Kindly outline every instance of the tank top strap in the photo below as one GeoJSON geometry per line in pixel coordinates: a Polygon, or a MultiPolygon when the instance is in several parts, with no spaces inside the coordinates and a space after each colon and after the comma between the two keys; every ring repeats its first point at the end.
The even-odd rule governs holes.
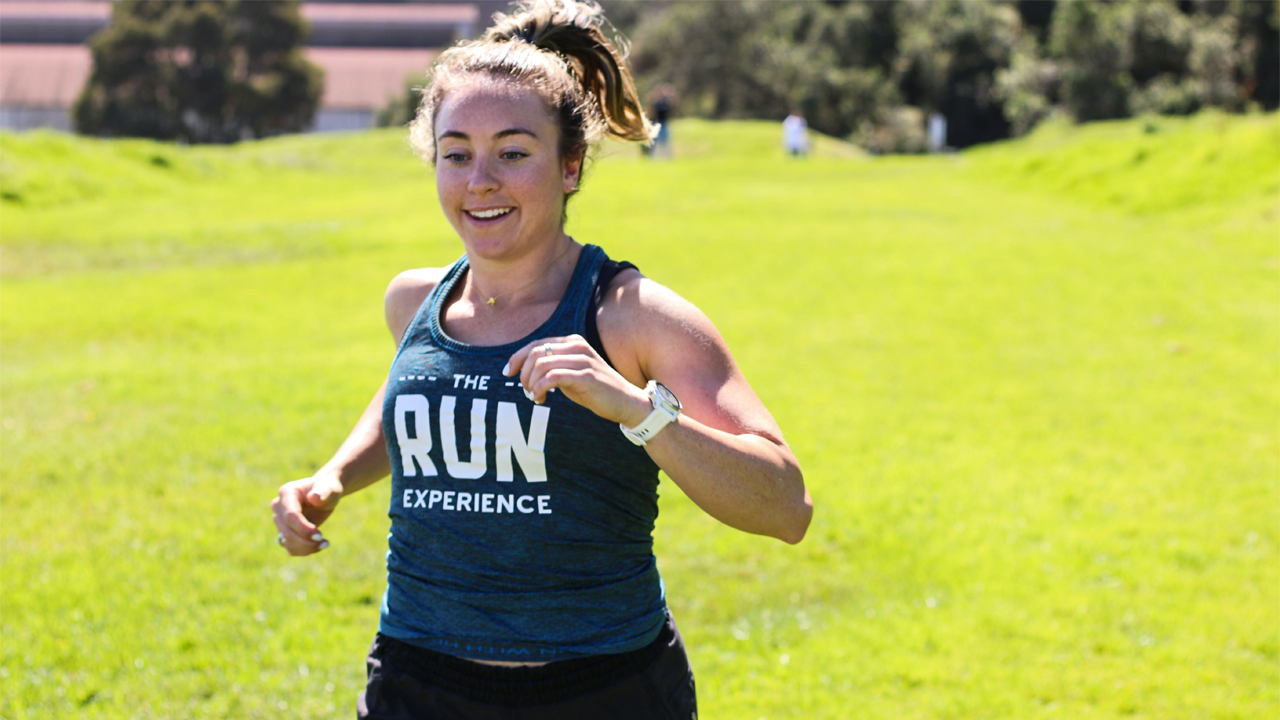
{"type": "Polygon", "coordinates": [[[445,274],[423,301],[416,312],[414,317],[402,336],[397,352],[397,358],[405,347],[419,340],[421,334],[429,329],[430,325],[429,318],[438,312],[439,305],[448,294],[459,276],[466,267],[466,254],[451,264],[445,274]]]}
{"type": "Polygon", "coordinates": [[[574,280],[566,291],[566,297],[574,311],[571,328],[567,334],[573,333],[585,336],[587,332],[587,314],[592,305],[590,301],[595,292],[602,266],[609,259],[603,249],[595,245],[586,244],[582,252],[587,256],[579,261],[584,267],[584,272],[575,275],[574,280]]]}
{"type": "Polygon", "coordinates": [[[440,319],[443,313],[443,304],[452,292],[454,286],[467,270],[469,266],[468,256],[464,253],[450,268],[437,286],[428,302],[424,303],[427,309],[425,317],[414,318],[415,327],[420,328],[423,332],[440,336],[444,334],[440,324],[440,319]]]}

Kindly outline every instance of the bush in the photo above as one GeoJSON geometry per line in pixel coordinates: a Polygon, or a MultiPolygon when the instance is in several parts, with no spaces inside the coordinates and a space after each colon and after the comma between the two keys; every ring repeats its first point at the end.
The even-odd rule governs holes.
{"type": "Polygon", "coordinates": [[[874,122],[867,122],[854,137],[854,141],[869,152],[877,154],[896,153],[923,153],[928,149],[928,143],[925,129],[924,114],[919,108],[904,106],[884,109],[874,122]]]}
{"type": "Polygon", "coordinates": [[[322,71],[303,57],[301,47],[307,29],[294,0],[230,0],[223,2],[188,0],[128,0],[114,3],[112,23],[90,41],[94,69],[71,112],[77,131],[85,134],[142,137],[198,143],[222,143],[304,130],[311,124],[323,87],[322,71]]]}
{"type": "Polygon", "coordinates": [[[403,127],[412,121],[422,100],[423,90],[421,74],[406,78],[404,91],[388,101],[386,105],[378,111],[375,117],[375,127],[403,127]]]}

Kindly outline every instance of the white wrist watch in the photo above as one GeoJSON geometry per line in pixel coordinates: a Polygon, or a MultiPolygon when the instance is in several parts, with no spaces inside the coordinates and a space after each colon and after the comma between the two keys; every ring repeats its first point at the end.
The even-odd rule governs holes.
{"type": "Polygon", "coordinates": [[[670,389],[654,380],[650,380],[645,388],[653,408],[650,414],[638,425],[632,428],[619,424],[622,433],[635,445],[643,446],[667,425],[676,419],[682,408],[680,401],[670,389]]]}

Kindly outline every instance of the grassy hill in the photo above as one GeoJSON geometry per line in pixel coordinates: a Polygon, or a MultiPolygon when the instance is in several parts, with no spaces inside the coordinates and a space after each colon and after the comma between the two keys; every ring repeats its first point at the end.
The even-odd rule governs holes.
{"type": "Polygon", "coordinates": [[[1023,188],[1084,201],[1095,205],[1141,213],[1153,213],[1247,200],[1273,203],[1280,190],[1280,145],[1274,116],[1235,117],[1210,111],[1190,118],[1149,117],[1130,121],[1095,123],[1079,127],[1064,121],[1046,124],[1025,140],[993,144],[965,154],[975,171],[1023,188]]]}
{"type": "MultiPolygon", "coordinates": [[[[1207,115],[1044,128],[1024,139],[936,157],[871,157],[824,138],[812,159],[784,158],[777,124],[677,122],[674,162],[645,162],[631,148],[605,148],[570,208],[570,233],[626,259],[695,302],[716,322],[801,460],[818,510],[808,538],[796,548],[719,527],[664,480],[656,539],[659,565],[698,674],[702,718],[1257,718],[1280,710],[1280,517],[1280,362],[1280,117],[1207,115]]],[[[266,504],[280,483],[309,473],[332,452],[379,383],[394,350],[381,321],[382,289],[403,268],[450,263],[462,249],[438,211],[431,177],[397,131],[283,138],[216,148],[87,139],[48,133],[0,134],[0,718],[350,717],[384,586],[387,484],[347,498],[325,530],[334,547],[314,558],[290,561],[276,546],[266,504]]]]}

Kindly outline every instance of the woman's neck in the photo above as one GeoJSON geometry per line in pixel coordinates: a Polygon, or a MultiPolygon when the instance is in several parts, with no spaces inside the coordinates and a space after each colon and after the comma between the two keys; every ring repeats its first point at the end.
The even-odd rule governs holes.
{"type": "Polygon", "coordinates": [[[514,260],[490,260],[468,254],[469,271],[465,277],[459,300],[473,305],[480,310],[499,311],[558,301],[567,287],[582,246],[562,232],[554,242],[542,244],[514,260]]]}
{"type": "Polygon", "coordinates": [[[572,280],[583,247],[564,235],[561,243],[551,244],[548,251],[534,253],[510,263],[501,263],[480,259],[479,264],[471,264],[466,274],[446,299],[440,318],[446,333],[455,340],[472,345],[485,346],[502,345],[524,337],[547,321],[551,317],[572,280]]]}

